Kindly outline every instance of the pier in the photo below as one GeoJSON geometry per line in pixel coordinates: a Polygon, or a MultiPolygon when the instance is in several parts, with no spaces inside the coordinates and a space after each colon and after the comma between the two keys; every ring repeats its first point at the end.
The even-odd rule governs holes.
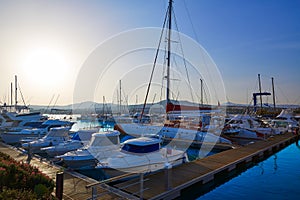
{"type": "MultiPolygon", "coordinates": [[[[99,182],[73,171],[67,170],[46,160],[35,156],[30,159],[30,164],[38,167],[44,173],[50,177],[55,181],[57,172],[64,171],[63,194],[63,199],[77,200],[82,199],[172,199],[191,195],[189,191],[194,188],[199,188],[209,183],[214,184],[215,179],[226,177],[235,170],[246,168],[252,163],[256,163],[270,156],[289,145],[297,140],[299,136],[291,133],[282,134],[271,137],[266,140],[259,141],[243,146],[228,150],[197,160],[169,169],[164,169],[158,172],[149,174],[128,174],[99,182]],[[119,181],[125,178],[128,178],[124,181],[119,181]]],[[[2,143],[0,143],[0,151],[4,153],[8,154],[16,160],[26,162],[28,157],[26,153],[19,151],[18,149],[2,143]]]]}
{"type": "Polygon", "coordinates": [[[252,163],[256,163],[270,156],[299,139],[298,136],[291,133],[286,133],[282,135],[278,135],[268,138],[267,140],[257,141],[248,145],[225,151],[194,161],[175,167],[171,169],[167,169],[151,174],[138,177],[121,183],[111,184],[112,186],[130,194],[134,194],[138,199],[175,199],[188,194],[191,188],[200,187],[208,183],[212,182],[216,179],[228,176],[232,171],[241,169],[252,163]]]}

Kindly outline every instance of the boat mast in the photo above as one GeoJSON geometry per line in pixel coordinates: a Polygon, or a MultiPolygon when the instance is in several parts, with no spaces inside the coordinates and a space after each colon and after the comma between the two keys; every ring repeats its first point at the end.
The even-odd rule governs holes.
{"type": "Polygon", "coordinates": [[[262,95],[261,92],[262,94],[261,89],[261,85],[260,74],[258,74],[259,87],[260,97],[260,107],[262,112],[262,95]]]}
{"type": "Polygon", "coordinates": [[[272,88],[273,98],[273,102],[274,112],[276,110],[275,97],[274,83],[274,78],[273,77],[271,78],[272,82],[272,88]]]}
{"type": "Polygon", "coordinates": [[[201,85],[201,105],[203,108],[203,81],[204,80],[200,79],[201,85]]]}
{"type": "Polygon", "coordinates": [[[122,99],[121,94],[122,96],[121,91],[121,80],[119,80],[119,111],[121,116],[122,99]]]}
{"type": "Polygon", "coordinates": [[[17,111],[17,77],[15,74],[15,108],[17,111]]]}
{"type": "Polygon", "coordinates": [[[172,20],[171,15],[172,17],[172,0],[169,0],[168,18],[168,40],[167,38],[168,43],[168,47],[167,60],[167,74],[166,79],[167,77],[167,81],[166,88],[167,86],[166,96],[167,104],[170,103],[170,71],[171,49],[171,33],[172,23],[171,25],[172,20]]]}
{"type": "Polygon", "coordinates": [[[10,102],[11,107],[13,104],[13,84],[11,81],[11,86],[10,90],[11,88],[10,94],[11,92],[10,97],[11,97],[10,102]]]}

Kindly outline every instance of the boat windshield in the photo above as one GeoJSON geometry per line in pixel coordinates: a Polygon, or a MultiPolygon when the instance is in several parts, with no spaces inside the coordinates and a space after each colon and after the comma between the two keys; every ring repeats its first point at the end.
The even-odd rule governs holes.
{"type": "Polygon", "coordinates": [[[150,153],[156,151],[160,150],[159,149],[159,145],[160,147],[159,143],[155,143],[155,144],[146,145],[144,146],[129,144],[124,144],[124,147],[123,145],[122,150],[133,153],[150,153]]]}
{"type": "Polygon", "coordinates": [[[103,146],[118,145],[119,143],[119,137],[117,136],[99,136],[101,137],[97,136],[99,137],[93,137],[91,141],[90,146],[103,146]]]}

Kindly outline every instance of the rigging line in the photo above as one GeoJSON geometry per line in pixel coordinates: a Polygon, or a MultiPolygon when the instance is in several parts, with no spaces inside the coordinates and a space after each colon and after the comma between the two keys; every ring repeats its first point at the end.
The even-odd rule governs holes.
{"type": "Polygon", "coordinates": [[[285,95],[284,91],[281,87],[277,86],[277,87],[279,90],[283,95],[283,98],[284,96],[287,103],[288,104],[290,104],[290,102],[288,98],[287,99],[287,95],[285,95]]]}
{"type": "MultiPolygon", "coordinates": [[[[163,69],[162,76],[163,74],[162,79],[161,85],[160,98],[160,103],[162,100],[163,95],[164,83],[164,75],[166,71],[165,72],[166,66],[166,62],[167,56],[165,52],[164,56],[163,69]]],[[[165,42],[165,46],[164,49],[166,53],[167,46],[165,42]]]]}
{"type": "Polygon", "coordinates": [[[208,97],[205,87],[203,87],[203,88],[204,95],[205,99],[207,105],[209,101],[208,102],[208,97]]]}
{"type": "Polygon", "coordinates": [[[26,106],[26,105],[23,94],[22,93],[20,85],[18,83],[18,86],[21,96],[24,106],[26,106]]]}
{"type": "Polygon", "coordinates": [[[53,100],[55,96],[55,94],[53,94],[51,99],[48,105],[44,111],[44,113],[46,113],[49,107],[53,100]]]}
{"type": "Polygon", "coordinates": [[[171,10],[170,6],[169,6],[167,11],[165,17],[163,25],[163,29],[162,29],[160,37],[158,46],[155,57],[153,65],[152,70],[150,77],[149,83],[148,84],[147,91],[144,102],[142,110],[140,117],[141,122],[142,120],[142,118],[144,113],[147,100],[149,94],[150,88],[152,82],[153,76],[157,61],[158,56],[160,49],[161,42],[163,37],[163,34],[165,30],[165,27],[166,23],[169,10],[170,8],[171,10]]]}
{"type": "Polygon", "coordinates": [[[187,5],[185,0],[183,0],[185,9],[187,13],[189,20],[190,21],[193,32],[194,35],[197,42],[199,43],[199,40],[195,30],[194,25],[193,25],[191,16],[188,10],[187,5]]]}
{"type": "Polygon", "coordinates": [[[177,29],[178,38],[179,40],[180,48],[183,58],[183,62],[185,69],[187,77],[188,83],[190,88],[190,92],[193,103],[194,101],[194,96],[193,98],[192,88],[189,75],[187,67],[187,65],[185,57],[183,50],[182,43],[180,38],[179,31],[177,23],[177,21],[174,11],[173,12],[174,20],[176,29],[177,29]]]}
{"type": "Polygon", "coordinates": [[[60,97],[60,95],[59,93],[55,101],[53,106],[51,107],[55,108],[57,102],[59,97],[60,97]]]}
{"type": "MultiPolygon", "coordinates": [[[[299,100],[300,101],[300,96],[298,98],[296,98],[296,100],[294,101],[294,104],[297,104],[299,100]]],[[[300,102],[299,102],[300,103],[300,102]]]]}

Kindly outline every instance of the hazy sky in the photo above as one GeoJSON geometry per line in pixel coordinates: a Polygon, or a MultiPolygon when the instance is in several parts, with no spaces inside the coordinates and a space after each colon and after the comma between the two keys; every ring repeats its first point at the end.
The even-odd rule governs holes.
{"type": "MultiPolygon", "coordinates": [[[[53,97],[52,105],[57,98],[57,104],[63,105],[72,103],[77,77],[87,59],[98,46],[112,36],[131,29],[149,27],[161,27],[167,6],[167,0],[71,0],[0,0],[0,103],[9,102],[10,90],[10,83],[14,81],[14,75],[18,75],[19,84],[26,103],[47,105],[53,97]]],[[[174,9],[179,31],[196,40],[209,54],[219,69],[224,82],[227,100],[236,103],[249,103],[251,99],[251,94],[258,91],[257,73],[261,74],[263,91],[271,91],[271,76],[275,79],[276,98],[278,103],[300,104],[300,0],[174,0],[174,9]]],[[[111,102],[109,95],[115,95],[116,85],[111,88],[99,86],[99,90],[108,91],[106,98],[111,102]]],[[[125,93],[132,92],[125,86],[131,83],[123,83],[125,93]]],[[[272,103],[270,97],[264,100],[272,103]]],[[[137,69],[135,76],[139,76],[137,69]]],[[[135,94],[130,94],[132,99],[135,94]]],[[[100,97],[97,101],[103,101],[100,97]]],[[[142,101],[143,96],[138,99],[142,101]]]]}

